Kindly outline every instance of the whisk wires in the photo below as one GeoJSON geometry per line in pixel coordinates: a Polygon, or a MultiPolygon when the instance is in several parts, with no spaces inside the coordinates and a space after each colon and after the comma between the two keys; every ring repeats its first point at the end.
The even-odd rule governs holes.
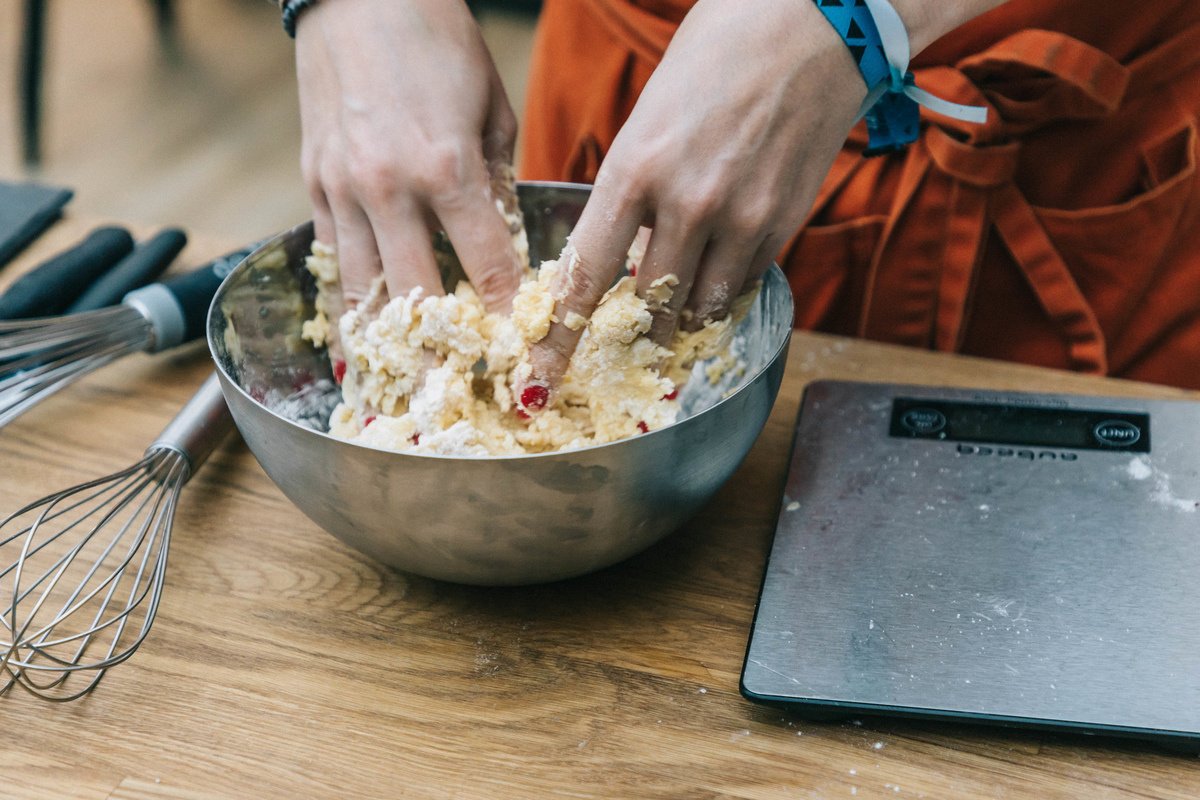
{"type": "Polygon", "coordinates": [[[118,307],[64,317],[0,322],[0,428],[37,403],[87,374],[122,356],[144,349],[149,338],[150,322],[134,308],[127,306],[118,307]]]}
{"type": "Polygon", "coordinates": [[[160,447],[126,470],[52,494],[15,512],[0,523],[0,564],[8,564],[0,573],[0,695],[17,685],[44,699],[63,701],[78,698],[95,687],[108,668],[130,657],[150,631],[161,595],[175,508],[181,488],[191,473],[187,457],[173,450],[160,447]]]}

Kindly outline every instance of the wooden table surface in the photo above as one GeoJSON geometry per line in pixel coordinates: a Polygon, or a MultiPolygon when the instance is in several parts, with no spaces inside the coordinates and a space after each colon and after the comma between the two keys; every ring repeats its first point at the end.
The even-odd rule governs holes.
{"type": "MultiPolygon", "coordinates": [[[[942,724],[868,720],[821,724],[747,702],[737,693],[740,668],[772,531],[798,399],[808,380],[834,378],[1142,396],[1177,396],[1173,390],[797,332],[779,400],[761,438],[740,471],[693,521],[648,552],[600,573],[556,585],[498,590],[449,585],[393,572],[348,549],[292,508],[236,437],[223,445],[183,493],[158,622],[139,653],[110,673],[92,695],[70,704],[46,704],[18,690],[0,699],[5,742],[0,749],[0,796],[51,798],[544,798],[899,798],[1194,798],[1200,795],[1200,760],[1141,743],[942,724]]],[[[130,357],[53,398],[0,433],[0,506],[6,511],[47,492],[131,463],[200,383],[211,366],[205,348],[194,346],[170,354],[130,357]]],[[[80,237],[90,224],[67,218],[0,275],[0,282],[80,237]]],[[[180,265],[197,264],[239,243],[194,237],[180,265]]]]}

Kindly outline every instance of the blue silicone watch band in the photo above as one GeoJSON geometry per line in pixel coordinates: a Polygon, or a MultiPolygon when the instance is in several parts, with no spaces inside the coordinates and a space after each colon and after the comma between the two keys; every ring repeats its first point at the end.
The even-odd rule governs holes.
{"type": "Polygon", "coordinates": [[[864,155],[880,155],[903,149],[917,139],[920,131],[920,107],[957,120],[979,124],[987,123],[988,107],[978,105],[966,105],[941,98],[916,86],[914,76],[909,69],[910,51],[909,37],[903,21],[890,0],[814,0],[815,4],[847,45],[867,86],[867,97],[860,111],[867,124],[869,139],[864,155]]]}
{"type": "Polygon", "coordinates": [[[919,108],[916,102],[902,93],[903,85],[912,83],[911,73],[901,76],[894,75],[888,60],[878,28],[872,15],[864,0],[814,0],[818,8],[847,45],[870,93],[875,93],[878,99],[865,113],[869,139],[865,155],[880,155],[901,150],[916,139],[919,131],[919,108]],[[881,93],[876,91],[881,86],[888,86],[887,90],[881,93]]]}
{"type": "Polygon", "coordinates": [[[869,9],[863,0],[814,0],[817,6],[848,47],[869,91],[889,79],[889,67],[879,32],[869,9]]]}

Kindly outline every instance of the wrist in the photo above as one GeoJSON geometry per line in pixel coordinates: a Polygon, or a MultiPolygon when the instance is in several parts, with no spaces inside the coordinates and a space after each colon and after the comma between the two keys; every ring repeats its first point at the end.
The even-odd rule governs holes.
{"type": "Polygon", "coordinates": [[[979,15],[1001,4],[1004,0],[890,0],[908,30],[911,51],[914,57],[938,39],[979,15]]]}
{"type": "Polygon", "coordinates": [[[917,86],[909,67],[912,55],[990,6],[993,0],[965,0],[953,5],[936,5],[928,0],[856,0],[853,6],[839,2],[815,0],[814,4],[853,54],[863,80],[871,92],[859,111],[866,119],[869,137],[865,155],[881,155],[899,151],[918,139],[920,128],[920,107],[959,120],[981,124],[987,120],[987,106],[969,106],[945,100],[917,86]]]}

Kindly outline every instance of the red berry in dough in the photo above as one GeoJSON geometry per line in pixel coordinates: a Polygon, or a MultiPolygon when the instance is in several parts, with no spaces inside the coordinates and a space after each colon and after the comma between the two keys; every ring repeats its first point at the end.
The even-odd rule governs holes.
{"type": "Polygon", "coordinates": [[[549,388],[540,384],[531,384],[523,390],[520,398],[521,406],[526,409],[539,410],[545,407],[548,401],[549,395],[549,388]]]}

